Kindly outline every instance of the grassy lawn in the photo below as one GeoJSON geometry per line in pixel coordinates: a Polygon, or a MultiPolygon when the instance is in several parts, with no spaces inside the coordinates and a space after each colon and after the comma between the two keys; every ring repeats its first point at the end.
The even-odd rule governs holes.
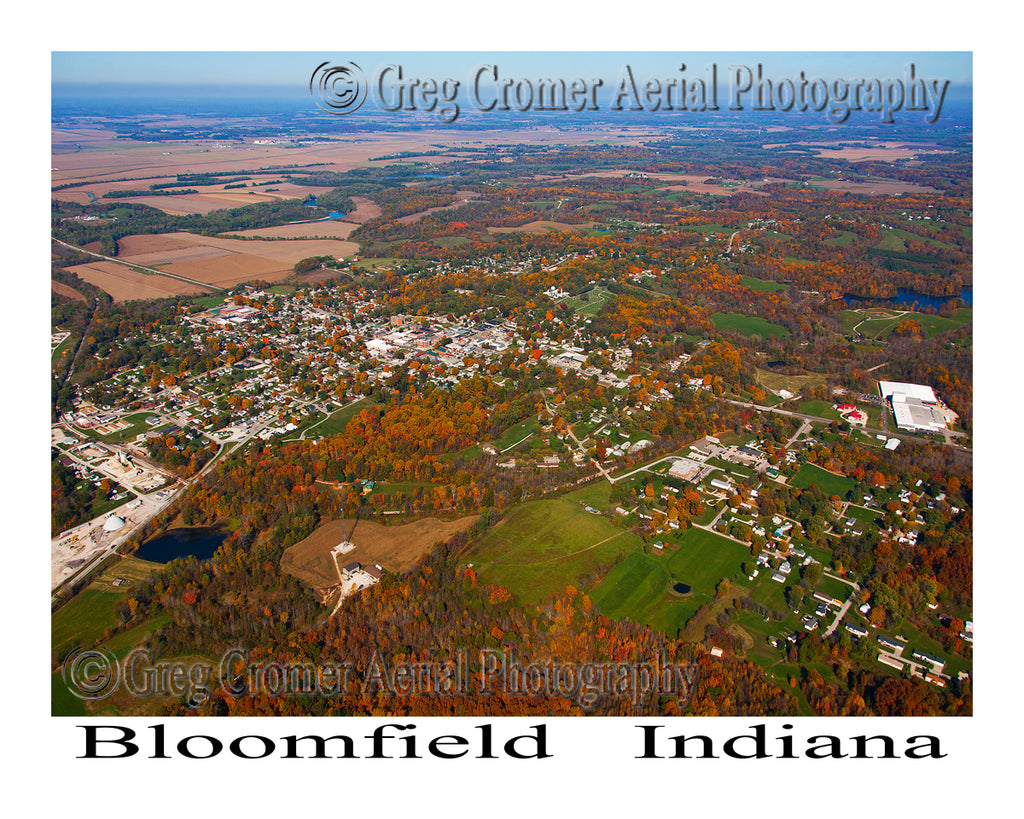
{"type": "Polygon", "coordinates": [[[930,237],[919,235],[895,228],[882,228],[882,238],[876,246],[880,250],[906,251],[905,240],[909,239],[948,249],[955,249],[953,246],[930,237]]]}
{"type": "Polygon", "coordinates": [[[857,234],[850,231],[839,231],[837,235],[832,237],[824,243],[842,247],[846,247],[852,244],[857,238],[857,234]]]}
{"type": "Polygon", "coordinates": [[[105,442],[112,443],[122,443],[126,441],[133,441],[138,434],[155,428],[145,423],[146,418],[152,416],[152,412],[142,412],[127,416],[122,419],[129,422],[129,426],[117,432],[107,435],[103,435],[95,434],[95,437],[105,442]]]}
{"type": "Polygon", "coordinates": [[[566,300],[566,304],[574,314],[589,316],[597,315],[612,295],[608,290],[600,286],[596,286],[585,294],[575,295],[566,300]]]}
{"type": "Polygon", "coordinates": [[[388,268],[394,268],[404,264],[407,260],[403,258],[393,257],[380,257],[378,258],[366,258],[358,260],[352,264],[352,269],[357,270],[364,271],[388,268]]]}
{"type": "Polygon", "coordinates": [[[500,523],[483,535],[463,557],[463,564],[472,563],[483,584],[495,583],[508,588],[524,605],[533,605],[570,585],[583,586],[585,578],[600,567],[613,563],[621,554],[635,551],[641,542],[637,536],[617,526],[607,518],[585,512],[578,499],[570,495],[556,499],[527,502],[512,509],[500,523]]]}
{"type": "Polygon", "coordinates": [[[392,495],[400,492],[407,497],[411,497],[417,489],[426,489],[431,490],[437,485],[427,482],[387,482],[375,481],[373,490],[368,494],[371,496],[383,494],[392,495]]]}
{"type": "Polygon", "coordinates": [[[787,390],[798,396],[805,387],[818,387],[825,383],[825,373],[806,373],[801,376],[787,376],[780,373],[774,373],[770,370],[762,370],[758,369],[758,382],[766,389],[775,392],[782,390],[787,390]]]}
{"type": "Polygon", "coordinates": [[[719,224],[710,224],[708,225],[698,225],[680,226],[680,230],[692,232],[698,232],[706,234],[710,234],[723,233],[729,235],[734,230],[719,224]]]}
{"type": "Polygon", "coordinates": [[[674,581],[682,582],[692,587],[692,593],[699,598],[709,599],[714,596],[716,584],[723,578],[733,578],[740,570],[740,563],[750,559],[750,552],[746,546],[702,529],[692,528],[684,531],[677,539],[682,546],[667,558],[667,565],[674,581]]]}
{"type": "Polygon", "coordinates": [[[71,334],[60,342],[54,349],[51,354],[51,360],[54,362],[58,361],[63,351],[67,349],[76,338],[74,334],[71,334]]]}
{"type": "Polygon", "coordinates": [[[610,571],[595,590],[594,599],[598,606],[609,616],[617,619],[626,616],[636,621],[638,612],[642,612],[661,599],[669,586],[671,577],[664,561],[658,560],[637,550],[610,571]]]}
{"type": "Polygon", "coordinates": [[[313,437],[328,437],[343,432],[351,419],[364,409],[375,406],[375,404],[367,399],[361,399],[335,411],[319,424],[308,428],[313,437]]]}
{"type": "Polygon", "coordinates": [[[789,331],[785,328],[767,321],[759,317],[750,316],[734,313],[714,313],[709,318],[718,330],[737,330],[748,336],[757,335],[775,337],[784,337],[790,335],[789,331]]]}
{"type": "Polygon", "coordinates": [[[54,655],[62,656],[74,646],[90,646],[102,637],[104,630],[116,626],[115,607],[134,583],[149,576],[153,571],[163,566],[133,557],[112,560],[86,588],[72,600],[54,613],[51,619],[51,644],[54,655]],[[122,585],[113,586],[115,580],[124,581],[122,585]]]}
{"type": "Polygon", "coordinates": [[[851,504],[848,505],[844,519],[851,517],[866,525],[870,525],[874,524],[875,520],[881,518],[883,513],[877,510],[851,504]]]}
{"type": "Polygon", "coordinates": [[[776,292],[783,291],[788,289],[788,285],[773,281],[760,279],[745,275],[741,277],[743,285],[755,291],[770,292],[776,292]]]}
{"type": "Polygon", "coordinates": [[[806,488],[812,484],[816,485],[826,496],[837,495],[842,498],[849,491],[856,488],[856,482],[844,476],[836,475],[811,464],[805,464],[795,476],[789,481],[790,485],[800,488],[806,488]]]}
{"type": "Polygon", "coordinates": [[[538,427],[537,416],[531,416],[529,419],[506,430],[500,438],[493,442],[494,445],[500,452],[512,446],[536,431],[538,427]]]}
{"type": "Polygon", "coordinates": [[[114,611],[116,605],[124,596],[124,591],[118,588],[100,589],[95,581],[91,585],[52,615],[51,623],[51,644],[53,652],[57,657],[62,657],[71,649],[77,646],[90,646],[101,638],[105,629],[115,627],[117,623],[114,611]]]}
{"type": "Polygon", "coordinates": [[[969,323],[973,322],[973,310],[969,308],[959,308],[949,317],[925,313],[910,312],[897,314],[894,310],[875,308],[876,309],[844,310],[840,315],[844,332],[851,332],[855,326],[862,336],[874,339],[883,339],[888,337],[896,326],[906,320],[918,321],[926,337],[933,337],[969,323]]]}
{"type": "Polygon", "coordinates": [[[210,296],[198,296],[191,299],[192,303],[196,304],[208,309],[222,305],[225,299],[224,295],[212,295],[210,296]]]}

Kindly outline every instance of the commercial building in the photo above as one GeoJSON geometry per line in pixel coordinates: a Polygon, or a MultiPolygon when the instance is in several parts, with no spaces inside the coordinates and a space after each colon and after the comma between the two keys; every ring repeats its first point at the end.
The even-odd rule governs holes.
{"type": "Polygon", "coordinates": [[[940,432],[956,417],[939,400],[930,386],[898,382],[880,381],[879,387],[882,398],[890,402],[897,427],[902,430],[913,432],[940,432]]]}

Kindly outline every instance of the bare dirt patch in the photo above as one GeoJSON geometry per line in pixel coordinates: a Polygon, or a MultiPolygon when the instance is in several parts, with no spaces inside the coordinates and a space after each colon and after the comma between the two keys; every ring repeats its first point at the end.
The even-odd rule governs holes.
{"type": "MultiPolygon", "coordinates": [[[[429,518],[398,526],[387,526],[371,521],[359,521],[350,537],[356,548],[339,557],[343,564],[355,562],[365,565],[379,564],[391,573],[401,573],[413,568],[421,557],[435,545],[443,542],[454,534],[471,526],[478,516],[468,516],[452,521],[445,521],[429,518]]],[[[338,585],[339,577],[331,550],[344,540],[352,526],[352,521],[334,520],[320,526],[313,534],[286,550],[281,558],[281,568],[316,589],[325,590],[338,585]]]]}

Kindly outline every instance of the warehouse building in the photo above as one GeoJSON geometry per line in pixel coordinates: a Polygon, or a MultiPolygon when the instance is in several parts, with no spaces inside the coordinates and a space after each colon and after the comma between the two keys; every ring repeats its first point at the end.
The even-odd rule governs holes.
{"type": "Polygon", "coordinates": [[[898,382],[880,381],[879,387],[882,397],[891,404],[894,417],[898,428],[905,431],[941,432],[956,417],[939,400],[930,386],[898,382]]]}

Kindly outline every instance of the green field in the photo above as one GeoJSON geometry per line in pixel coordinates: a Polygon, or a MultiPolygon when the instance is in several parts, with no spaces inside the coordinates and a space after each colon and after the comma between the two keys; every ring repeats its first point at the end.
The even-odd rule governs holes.
{"type": "Polygon", "coordinates": [[[608,616],[616,619],[627,618],[635,622],[644,623],[672,638],[676,637],[687,621],[699,607],[702,601],[691,596],[683,598],[669,592],[671,584],[671,577],[665,558],[650,556],[639,550],[634,552],[610,571],[594,591],[595,604],[608,616]]]}
{"type": "Polygon", "coordinates": [[[364,399],[358,399],[348,405],[337,410],[320,422],[307,428],[307,434],[314,438],[327,437],[343,432],[351,419],[364,409],[374,406],[374,403],[364,399]]]}
{"type": "Polygon", "coordinates": [[[506,430],[500,438],[492,443],[500,452],[511,447],[536,431],[538,427],[538,422],[536,416],[532,416],[529,419],[506,430]]]}
{"type": "Polygon", "coordinates": [[[54,613],[51,619],[51,645],[53,654],[59,657],[75,646],[89,646],[101,639],[104,631],[115,626],[117,622],[114,610],[129,588],[136,582],[148,576],[162,565],[132,557],[113,559],[81,593],[54,613]],[[113,586],[115,580],[125,581],[121,585],[113,586]]]}
{"type": "Polygon", "coordinates": [[[51,354],[51,359],[54,363],[59,359],[64,350],[66,350],[76,338],[74,334],[71,334],[60,342],[53,350],[51,354]]]}
{"type": "Polygon", "coordinates": [[[764,337],[784,337],[790,335],[789,330],[759,317],[750,316],[734,313],[714,313],[709,317],[717,330],[737,330],[748,336],[758,335],[764,337]]]}
{"type": "Polygon", "coordinates": [[[925,313],[899,311],[885,308],[866,308],[857,311],[849,310],[841,311],[840,316],[844,332],[851,332],[855,326],[858,333],[868,338],[879,339],[887,338],[898,324],[907,320],[913,320],[919,323],[924,334],[930,338],[972,322],[974,311],[970,308],[959,308],[949,317],[925,313]]]}
{"type": "Polygon", "coordinates": [[[734,577],[740,570],[740,563],[750,559],[750,551],[746,546],[702,529],[692,528],[683,532],[678,538],[681,547],[667,558],[667,565],[673,579],[691,586],[693,595],[704,601],[714,596],[716,586],[721,579],[734,577]]]}
{"type": "Polygon", "coordinates": [[[850,231],[839,231],[837,235],[832,237],[824,243],[842,247],[846,247],[852,244],[857,238],[857,234],[850,231]]]}
{"type": "Polygon", "coordinates": [[[607,302],[613,295],[605,288],[598,286],[584,294],[575,295],[566,300],[566,304],[574,314],[590,316],[596,316],[607,302]],[[581,296],[586,295],[586,300],[581,296]]]}
{"type": "Polygon", "coordinates": [[[828,419],[840,419],[841,417],[838,411],[834,410],[832,403],[826,401],[816,400],[809,400],[807,401],[801,401],[798,405],[798,411],[805,414],[828,419]]]}
{"type": "Polygon", "coordinates": [[[881,518],[883,514],[879,509],[870,509],[865,507],[849,504],[846,509],[844,520],[851,517],[865,525],[873,525],[877,519],[881,518]]]}
{"type": "Polygon", "coordinates": [[[757,381],[765,388],[773,392],[785,389],[797,396],[806,386],[820,386],[825,384],[826,378],[825,373],[808,373],[801,375],[791,375],[776,373],[770,370],[757,368],[757,381]]]}
{"type": "Polygon", "coordinates": [[[955,249],[955,247],[939,240],[895,228],[882,228],[882,237],[876,247],[881,250],[888,250],[901,252],[906,250],[905,240],[909,239],[920,242],[930,244],[947,249],[955,249]]]}
{"type": "Polygon", "coordinates": [[[77,646],[90,646],[101,639],[105,630],[115,628],[117,621],[114,612],[115,605],[124,598],[124,592],[118,588],[103,590],[93,583],[54,614],[51,620],[51,643],[53,655],[61,658],[71,649],[77,646]]]}
{"type": "Polygon", "coordinates": [[[788,290],[788,285],[769,280],[760,279],[745,275],[741,277],[743,285],[755,291],[770,292],[776,292],[788,290]]]}
{"type": "Polygon", "coordinates": [[[844,476],[835,475],[811,464],[804,464],[796,475],[789,481],[790,485],[800,488],[806,488],[814,483],[826,496],[837,495],[841,498],[849,491],[856,488],[856,482],[844,476]]]}
{"type": "Polygon", "coordinates": [[[123,419],[129,422],[129,426],[112,434],[106,435],[95,434],[97,439],[110,443],[120,443],[128,441],[133,441],[137,435],[145,431],[155,429],[144,422],[146,418],[152,416],[152,412],[143,412],[123,417],[123,419]]]}
{"type": "Polygon", "coordinates": [[[535,605],[553,593],[562,591],[569,585],[582,586],[586,577],[600,567],[613,563],[621,554],[635,551],[641,542],[637,536],[617,526],[609,518],[585,512],[576,492],[562,498],[527,502],[512,509],[501,522],[482,536],[463,557],[463,566],[472,563],[483,584],[496,584],[506,587],[525,605],[535,605]]]}

